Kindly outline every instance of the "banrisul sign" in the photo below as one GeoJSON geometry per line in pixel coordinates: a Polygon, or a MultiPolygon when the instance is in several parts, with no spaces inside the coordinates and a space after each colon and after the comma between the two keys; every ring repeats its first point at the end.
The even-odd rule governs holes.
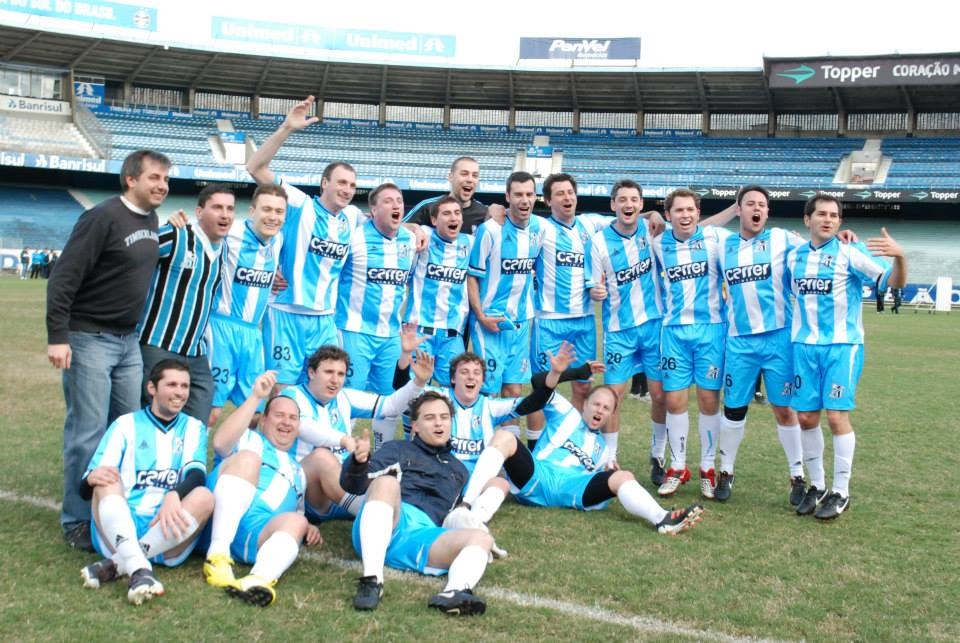
{"type": "Polygon", "coordinates": [[[860,87],[875,86],[960,84],[960,54],[946,54],[939,56],[875,57],[848,59],[766,59],[764,65],[770,88],[860,87]]]}

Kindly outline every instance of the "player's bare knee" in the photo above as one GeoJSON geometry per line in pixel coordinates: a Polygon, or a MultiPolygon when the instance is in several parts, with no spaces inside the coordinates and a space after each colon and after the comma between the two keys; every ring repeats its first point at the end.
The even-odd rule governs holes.
{"type": "Polygon", "coordinates": [[[509,493],[509,485],[505,479],[501,477],[497,476],[488,481],[484,488],[484,489],[495,488],[499,489],[505,493],[505,494],[509,493]]]}
{"type": "Polygon", "coordinates": [[[808,430],[819,426],[820,420],[820,411],[813,412],[797,411],[797,418],[802,430],[808,430]]]}
{"type": "Polygon", "coordinates": [[[774,405],[772,408],[777,423],[782,426],[792,426],[797,424],[798,422],[797,414],[788,406],[778,406],[774,405]]]}
{"type": "Polygon", "coordinates": [[[196,487],[187,494],[182,500],[182,506],[196,519],[201,522],[210,516],[214,509],[215,502],[213,494],[207,487],[196,487]]]}
{"type": "Polygon", "coordinates": [[[383,475],[374,479],[370,484],[366,493],[367,501],[376,500],[391,503],[400,497],[400,485],[396,477],[389,475],[383,475]]]}
{"type": "Polygon", "coordinates": [[[502,453],[505,457],[509,457],[515,453],[517,448],[518,438],[510,432],[503,429],[496,429],[490,445],[502,453]]]}
{"type": "Polygon", "coordinates": [[[626,483],[636,479],[632,472],[625,470],[620,470],[612,474],[608,479],[608,487],[612,493],[616,494],[621,486],[626,483]]]}
{"type": "Polygon", "coordinates": [[[221,407],[213,407],[211,409],[207,423],[208,427],[212,427],[216,425],[221,415],[222,409],[221,407]]]}
{"type": "Polygon", "coordinates": [[[224,475],[228,474],[242,478],[254,484],[258,481],[262,461],[259,455],[249,450],[241,450],[224,460],[221,466],[221,471],[220,475],[224,475]]]}
{"type": "Polygon", "coordinates": [[[467,540],[464,544],[464,548],[471,546],[478,546],[482,548],[487,552],[491,551],[494,541],[493,537],[488,533],[478,529],[467,530],[469,533],[467,540]]]}

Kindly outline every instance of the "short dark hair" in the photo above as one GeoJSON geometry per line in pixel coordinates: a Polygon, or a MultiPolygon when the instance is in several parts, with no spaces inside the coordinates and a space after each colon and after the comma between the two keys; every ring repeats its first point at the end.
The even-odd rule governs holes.
{"type": "Polygon", "coordinates": [[[557,173],[549,175],[545,180],[542,189],[544,199],[548,199],[552,198],[552,188],[555,183],[562,182],[570,182],[575,192],[577,191],[577,184],[575,178],[571,175],[567,173],[557,173]]]}
{"type": "Polygon", "coordinates": [[[452,173],[456,171],[458,165],[462,162],[468,161],[475,163],[479,166],[479,162],[475,158],[468,156],[461,156],[456,158],[451,165],[450,172],[452,173]]]}
{"type": "Polygon", "coordinates": [[[143,160],[148,159],[168,169],[172,164],[170,160],[165,154],[150,150],[138,150],[127,155],[123,161],[119,178],[122,189],[125,193],[128,188],[126,181],[126,177],[137,178],[143,173],[143,160]]]}
{"type": "Polygon", "coordinates": [[[460,201],[451,195],[445,195],[432,204],[432,207],[429,208],[429,216],[431,221],[436,220],[442,205],[449,203],[455,204],[457,207],[461,207],[460,201]]]}
{"type": "Polygon", "coordinates": [[[439,400],[444,402],[452,416],[454,413],[453,405],[449,398],[437,391],[427,390],[410,402],[409,409],[409,416],[411,421],[416,421],[419,417],[421,407],[426,403],[439,400]]]}
{"type": "Polygon", "coordinates": [[[203,208],[209,199],[216,194],[228,194],[235,197],[235,193],[228,185],[216,183],[214,184],[210,184],[203,188],[198,195],[198,207],[203,208]]]}
{"type": "Polygon", "coordinates": [[[265,417],[268,412],[275,401],[281,398],[286,399],[293,403],[299,412],[299,405],[296,400],[292,397],[283,395],[276,395],[270,398],[269,398],[264,407],[261,417],[265,417]]]}
{"type": "Polygon", "coordinates": [[[151,370],[148,379],[155,387],[163,377],[163,373],[168,370],[172,370],[190,373],[188,365],[181,360],[175,359],[163,359],[155,364],[151,370]]]}
{"type": "Polygon", "coordinates": [[[351,367],[349,354],[339,347],[335,345],[325,345],[318,348],[308,359],[308,369],[315,370],[322,361],[340,361],[344,362],[347,368],[351,367]]]}
{"type": "Polygon", "coordinates": [[[618,191],[622,189],[636,189],[638,192],[641,198],[643,198],[642,186],[637,182],[631,179],[621,179],[615,182],[611,190],[611,200],[615,200],[617,196],[618,191]]]}
{"type": "Polygon", "coordinates": [[[506,192],[509,193],[513,183],[518,183],[535,182],[533,175],[525,171],[515,171],[509,175],[506,181],[506,192]]]}
{"type": "Polygon", "coordinates": [[[478,355],[469,351],[465,351],[454,358],[450,364],[449,373],[451,384],[455,373],[459,365],[466,363],[475,363],[479,364],[483,373],[485,378],[486,365],[484,360],[478,355]]]}
{"type": "Polygon", "coordinates": [[[804,216],[810,216],[816,209],[816,203],[819,201],[824,201],[836,203],[838,210],[838,215],[842,216],[843,209],[842,207],[842,203],[838,197],[822,192],[818,192],[807,200],[804,206],[803,212],[804,216]]]}
{"type": "Polygon", "coordinates": [[[744,197],[748,192],[758,192],[764,195],[769,205],[770,197],[769,191],[764,187],[757,185],[750,185],[742,187],[738,192],[736,199],[737,205],[741,205],[744,197]]]}
{"type": "Polygon", "coordinates": [[[368,197],[368,204],[371,206],[375,205],[381,193],[389,189],[397,190],[402,196],[403,193],[399,186],[391,182],[387,182],[379,185],[369,192],[368,197]]]}
{"type": "Polygon", "coordinates": [[[336,161],[328,164],[324,169],[322,173],[322,179],[330,180],[333,172],[334,171],[339,168],[343,168],[355,174],[356,176],[356,172],[352,165],[344,161],[336,161]]]}
{"type": "Polygon", "coordinates": [[[258,199],[261,195],[275,196],[280,197],[286,201],[289,199],[286,190],[281,185],[275,184],[264,184],[257,187],[253,194],[251,203],[255,205],[258,199]]]}
{"type": "Polygon", "coordinates": [[[684,188],[679,188],[672,191],[667,195],[664,206],[666,211],[669,211],[672,207],[674,201],[679,197],[690,197],[694,199],[695,206],[698,210],[700,207],[700,196],[691,190],[684,188]]]}

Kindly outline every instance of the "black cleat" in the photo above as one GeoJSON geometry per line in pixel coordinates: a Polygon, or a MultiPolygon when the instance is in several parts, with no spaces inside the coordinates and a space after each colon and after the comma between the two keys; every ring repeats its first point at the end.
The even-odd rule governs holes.
{"type": "Polygon", "coordinates": [[[830,520],[835,519],[841,515],[849,506],[850,502],[849,496],[845,497],[835,491],[828,494],[814,514],[815,518],[822,520],[830,520]]]}
{"type": "Polygon", "coordinates": [[[63,533],[66,543],[71,547],[78,550],[89,552],[95,552],[91,538],[90,526],[88,522],[77,522],[63,525],[63,533]]]}
{"type": "Polygon", "coordinates": [[[83,568],[80,573],[85,587],[93,589],[98,589],[102,584],[115,581],[119,578],[118,570],[115,562],[111,559],[105,558],[83,568]]]}
{"type": "Polygon", "coordinates": [[[434,595],[428,603],[428,607],[437,609],[448,615],[470,616],[484,614],[486,606],[485,602],[480,598],[474,595],[470,589],[462,590],[447,590],[434,595]]]}
{"type": "Polygon", "coordinates": [[[801,474],[797,476],[793,476],[790,481],[791,489],[789,499],[790,504],[795,507],[799,506],[806,494],[806,483],[804,478],[801,474]]]}
{"type": "Polygon", "coordinates": [[[383,583],[378,581],[376,576],[363,576],[358,579],[358,587],[353,601],[353,605],[356,610],[373,610],[377,608],[384,592],[383,583]]]}
{"type": "Polygon", "coordinates": [[[163,586],[153,575],[152,570],[145,568],[136,571],[131,574],[129,584],[127,596],[128,601],[135,605],[140,605],[144,602],[163,595],[165,591],[163,586]]]}
{"type": "Polygon", "coordinates": [[[663,459],[651,455],[650,460],[651,467],[650,478],[653,485],[658,487],[663,484],[666,475],[666,471],[664,467],[665,463],[663,459]]]}
{"type": "Polygon", "coordinates": [[[714,499],[720,502],[726,502],[731,496],[735,476],[722,470],[719,475],[714,493],[714,499]]]}
{"type": "Polygon", "coordinates": [[[803,498],[796,508],[797,515],[809,515],[815,511],[820,501],[826,496],[826,492],[821,490],[816,487],[811,485],[807,489],[803,498]]]}

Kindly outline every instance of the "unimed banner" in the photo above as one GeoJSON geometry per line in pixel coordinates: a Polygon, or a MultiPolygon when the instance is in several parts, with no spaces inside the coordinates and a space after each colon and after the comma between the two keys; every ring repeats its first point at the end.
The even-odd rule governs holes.
{"type": "Polygon", "coordinates": [[[635,60],[640,58],[640,38],[610,38],[606,39],[590,38],[533,38],[521,37],[519,59],[562,59],[585,60],[635,60]]]}

